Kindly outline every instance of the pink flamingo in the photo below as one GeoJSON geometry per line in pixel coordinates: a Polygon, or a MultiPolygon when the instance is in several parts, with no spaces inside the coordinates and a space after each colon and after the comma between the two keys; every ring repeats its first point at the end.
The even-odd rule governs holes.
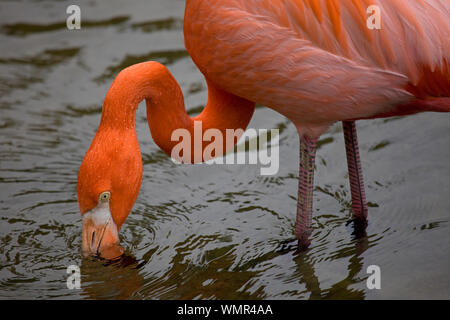
{"type": "Polygon", "coordinates": [[[224,0],[187,0],[184,25],[185,45],[193,60],[206,78],[209,92],[207,105],[199,116],[191,119],[186,113],[181,89],[167,68],[156,62],[141,63],[123,70],[114,81],[105,98],[100,126],[80,168],[78,182],[78,200],[83,219],[83,250],[86,255],[100,255],[107,258],[115,257],[123,252],[118,239],[118,231],[130,212],[137,197],[142,176],[142,162],[135,129],[135,114],[139,101],[146,99],[148,121],[153,139],[169,155],[176,142],[171,141],[171,134],[175,129],[184,128],[192,132],[194,120],[202,121],[203,129],[216,128],[224,133],[226,129],[246,128],[253,114],[255,102],[269,107],[288,117],[296,126],[300,139],[300,169],[295,233],[301,249],[310,245],[315,154],[318,139],[334,122],[343,121],[352,199],[353,217],[362,225],[366,225],[367,209],[355,124],[355,120],[405,115],[428,111],[450,112],[450,2],[446,0],[224,0]],[[371,5],[378,6],[382,29],[370,29],[367,25],[367,8],[371,5]]]}

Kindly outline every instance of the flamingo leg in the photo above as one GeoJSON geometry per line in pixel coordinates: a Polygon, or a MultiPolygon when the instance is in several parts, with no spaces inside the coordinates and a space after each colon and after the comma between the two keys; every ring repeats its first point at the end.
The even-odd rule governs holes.
{"type": "Polygon", "coordinates": [[[312,219],[313,197],[314,177],[315,157],[317,146],[317,139],[314,139],[304,136],[300,138],[300,158],[299,181],[298,194],[297,211],[295,233],[298,240],[298,246],[299,250],[306,250],[310,244],[310,237],[312,230],[312,219]]]}
{"type": "Polygon", "coordinates": [[[353,219],[355,223],[355,227],[365,227],[367,224],[368,207],[367,205],[361,165],[355,121],[343,121],[343,125],[346,149],[347,160],[352,200],[353,219]]]}

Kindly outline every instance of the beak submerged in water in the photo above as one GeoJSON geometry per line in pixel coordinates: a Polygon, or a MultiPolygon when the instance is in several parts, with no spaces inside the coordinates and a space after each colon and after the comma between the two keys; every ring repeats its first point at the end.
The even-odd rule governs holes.
{"type": "Polygon", "coordinates": [[[109,204],[109,200],[110,196],[109,192],[105,192],[100,195],[98,206],[87,212],[83,216],[82,245],[84,257],[95,256],[111,260],[120,257],[125,250],[120,246],[117,227],[111,215],[109,204]]]}

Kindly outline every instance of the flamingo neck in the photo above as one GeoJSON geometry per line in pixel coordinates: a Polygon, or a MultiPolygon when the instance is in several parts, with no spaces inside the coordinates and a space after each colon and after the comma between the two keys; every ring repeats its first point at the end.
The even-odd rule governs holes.
{"type": "MultiPolygon", "coordinates": [[[[171,155],[171,151],[178,141],[172,141],[172,133],[178,129],[186,129],[193,137],[194,131],[194,121],[201,121],[203,131],[214,128],[220,130],[224,137],[227,129],[245,129],[253,115],[254,103],[231,94],[218,88],[208,80],[208,102],[201,114],[193,118],[189,117],[185,109],[184,98],[180,87],[175,79],[166,67],[156,62],[145,62],[130,67],[119,73],[110,88],[105,99],[99,131],[108,129],[127,130],[135,130],[135,117],[138,105],[142,100],[146,99],[147,111],[147,118],[152,136],[155,142],[166,154],[171,155]]],[[[194,148],[194,142],[192,138],[191,147],[194,148]]],[[[206,145],[202,142],[202,152],[206,145]]]]}

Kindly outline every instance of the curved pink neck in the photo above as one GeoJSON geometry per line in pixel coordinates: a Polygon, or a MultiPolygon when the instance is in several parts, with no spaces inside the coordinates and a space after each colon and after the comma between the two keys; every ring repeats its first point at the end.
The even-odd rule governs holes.
{"type": "MultiPolygon", "coordinates": [[[[208,102],[201,114],[193,118],[189,117],[185,109],[183,95],[180,87],[175,79],[166,67],[156,62],[145,62],[130,67],[121,71],[112,84],[105,98],[99,130],[113,129],[124,130],[130,129],[135,130],[135,117],[138,104],[146,98],[147,112],[147,118],[152,136],[155,142],[166,154],[171,155],[172,148],[180,142],[170,140],[175,129],[186,129],[193,137],[194,131],[194,121],[201,121],[203,131],[213,128],[220,130],[225,138],[226,129],[245,129],[253,115],[254,103],[226,92],[218,88],[208,80],[208,102]]],[[[193,138],[191,147],[194,151],[194,143],[193,138]]],[[[192,162],[194,162],[194,153],[192,152],[192,162]]],[[[206,145],[202,143],[202,152],[206,145]]],[[[201,157],[202,161],[208,160],[201,157]]]]}

